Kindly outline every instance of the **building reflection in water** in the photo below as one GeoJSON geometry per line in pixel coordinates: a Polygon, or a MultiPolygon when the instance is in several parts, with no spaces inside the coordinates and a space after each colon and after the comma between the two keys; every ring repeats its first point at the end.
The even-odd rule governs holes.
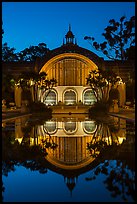
{"type": "MultiPolygon", "coordinates": [[[[79,169],[86,166],[92,162],[95,158],[91,156],[91,155],[87,148],[87,143],[94,143],[100,140],[106,142],[109,146],[113,143],[121,144],[126,138],[126,122],[125,120],[113,117],[112,122],[113,120],[113,125],[117,131],[112,131],[108,124],[98,124],[95,120],[91,120],[86,118],[61,117],[63,118],[53,118],[50,120],[46,121],[41,125],[37,125],[32,128],[30,135],[30,145],[43,145],[42,140],[48,140],[52,138],[52,141],[57,144],[57,148],[53,149],[48,148],[48,154],[46,158],[50,163],[62,169],[68,169],[70,170],[79,169]]],[[[22,129],[23,125],[27,123],[28,119],[26,118],[19,118],[14,122],[16,123],[15,128],[16,128],[15,133],[16,140],[18,140],[20,144],[23,139],[23,134],[22,129]]]]}
{"type": "MultiPolygon", "coordinates": [[[[25,132],[27,136],[27,145],[29,141],[29,146],[38,145],[44,148],[43,141],[48,141],[52,140],[53,143],[56,144],[56,148],[47,148],[46,150],[48,154],[44,157],[46,162],[47,160],[49,169],[50,169],[64,176],[64,180],[71,193],[75,185],[79,175],[92,169],[98,166],[100,163],[87,147],[87,144],[91,144],[94,145],[98,142],[103,142],[109,146],[114,144],[119,145],[124,144],[127,139],[127,135],[126,131],[127,125],[126,120],[115,117],[108,117],[108,121],[100,122],[90,119],[83,115],[83,117],[53,117],[51,120],[45,121],[41,124],[37,123],[37,119],[26,117],[17,118],[15,121],[15,138],[21,145],[25,140],[25,135],[23,129],[26,128],[29,130],[25,132]],[[34,120],[33,123],[35,125],[32,125],[32,120],[34,120]],[[27,127],[31,126],[31,129],[27,127]]],[[[96,155],[98,156],[100,153],[99,149],[96,149],[96,155]]]]}

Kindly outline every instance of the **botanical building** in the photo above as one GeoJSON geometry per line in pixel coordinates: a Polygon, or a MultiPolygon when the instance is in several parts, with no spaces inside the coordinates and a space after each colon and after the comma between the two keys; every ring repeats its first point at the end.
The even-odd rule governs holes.
{"type": "MultiPolygon", "coordinates": [[[[7,70],[15,75],[23,71],[30,71],[34,70],[39,73],[42,72],[46,72],[49,79],[53,78],[57,80],[57,86],[53,88],[50,92],[46,98],[46,94],[47,95],[45,91],[40,89],[37,92],[37,96],[40,101],[48,105],[57,105],[61,103],[65,105],[75,105],[79,103],[87,105],[92,105],[96,100],[92,91],[90,87],[86,85],[86,80],[91,70],[97,70],[98,68],[105,69],[111,69],[118,74],[117,75],[121,77],[122,81],[118,84],[119,98],[119,106],[123,106],[126,101],[126,83],[128,76],[128,71],[133,68],[134,65],[128,62],[117,62],[105,60],[92,52],[86,49],[81,47],[77,44],[76,39],[69,25],[69,30],[65,36],[65,41],[63,38],[63,43],[61,46],[50,51],[43,58],[39,58],[34,62],[20,62],[4,63],[4,70],[7,70]]],[[[16,88],[15,93],[15,102],[17,107],[21,107],[21,101],[19,95],[21,95],[21,92],[19,88],[16,88]]]]}

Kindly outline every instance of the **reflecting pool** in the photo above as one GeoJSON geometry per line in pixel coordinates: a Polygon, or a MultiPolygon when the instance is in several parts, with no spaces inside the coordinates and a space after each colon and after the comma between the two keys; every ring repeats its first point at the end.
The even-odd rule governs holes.
{"type": "Polygon", "coordinates": [[[81,114],[74,117],[62,115],[54,116],[51,120],[46,120],[30,116],[17,118],[2,124],[2,202],[135,202],[135,123],[118,117],[108,116],[105,118],[90,119],[85,115],[81,114]]]}

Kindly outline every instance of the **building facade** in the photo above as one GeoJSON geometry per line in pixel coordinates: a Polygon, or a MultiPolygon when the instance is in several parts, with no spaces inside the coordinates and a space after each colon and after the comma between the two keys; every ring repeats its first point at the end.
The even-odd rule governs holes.
{"type": "MultiPolygon", "coordinates": [[[[119,106],[124,106],[126,101],[126,82],[128,77],[128,73],[134,66],[134,64],[129,62],[120,62],[105,60],[94,53],[86,49],[79,46],[78,45],[75,37],[71,30],[71,28],[69,25],[69,30],[65,36],[65,39],[63,39],[63,43],[61,46],[50,51],[42,58],[37,58],[35,62],[15,62],[3,63],[3,67],[4,71],[8,71],[17,76],[21,72],[25,71],[30,71],[34,70],[38,73],[42,72],[46,72],[49,80],[53,78],[57,80],[57,86],[52,89],[47,96],[46,91],[39,89],[37,93],[38,100],[48,105],[52,105],[56,106],[60,104],[69,105],[76,105],[78,104],[91,105],[95,103],[96,99],[91,88],[86,84],[86,80],[91,70],[106,69],[110,69],[114,71],[122,80],[122,82],[118,84],[119,98],[119,106]]],[[[17,107],[21,107],[21,89],[16,87],[15,92],[15,102],[17,107]]]]}
{"type": "MultiPolygon", "coordinates": [[[[87,80],[86,80],[91,70],[98,70],[98,68],[105,69],[107,68],[104,59],[99,57],[92,52],[77,45],[74,35],[71,30],[69,25],[69,30],[65,36],[65,40],[63,40],[63,44],[62,46],[51,51],[49,55],[44,59],[38,63],[37,72],[46,72],[49,78],[49,79],[53,78],[57,80],[57,85],[49,94],[43,93],[43,90],[39,90],[38,95],[39,100],[47,105],[57,105],[61,103],[65,105],[75,105],[81,103],[85,105],[92,105],[95,103],[96,99],[91,88],[86,84],[87,80]]],[[[119,106],[123,106],[125,102],[125,85],[126,84],[122,83],[118,85],[119,95],[119,106]]]]}

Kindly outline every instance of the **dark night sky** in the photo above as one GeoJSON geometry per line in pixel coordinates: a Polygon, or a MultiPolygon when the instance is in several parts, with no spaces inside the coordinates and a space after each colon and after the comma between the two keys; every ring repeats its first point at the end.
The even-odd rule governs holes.
{"type": "Polygon", "coordinates": [[[128,21],[131,16],[135,15],[135,2],[2,2],[2,17],[4,33],[3,39],[3,43],[7,42],[8,46],[16,48],[16,52],[20,51],[32,45],[37,45],[42,42],[46,43],[48,48],[53,49],[62,45],[63,39],[68,30],[69,24],[71,24],[71,29],[77,40],[78,45],[94,52],[101,57],[102,56],[105,60],[105,56],[99,52],[95,51],[89,44],[88,42],[84,40],[84,36],[94,36],[97,41],[100,42],[104,41],[102,34],[104,32],[104,28],[108,26],[109,19],[114,19],[118,21],[124,14],[128,21]]]}

